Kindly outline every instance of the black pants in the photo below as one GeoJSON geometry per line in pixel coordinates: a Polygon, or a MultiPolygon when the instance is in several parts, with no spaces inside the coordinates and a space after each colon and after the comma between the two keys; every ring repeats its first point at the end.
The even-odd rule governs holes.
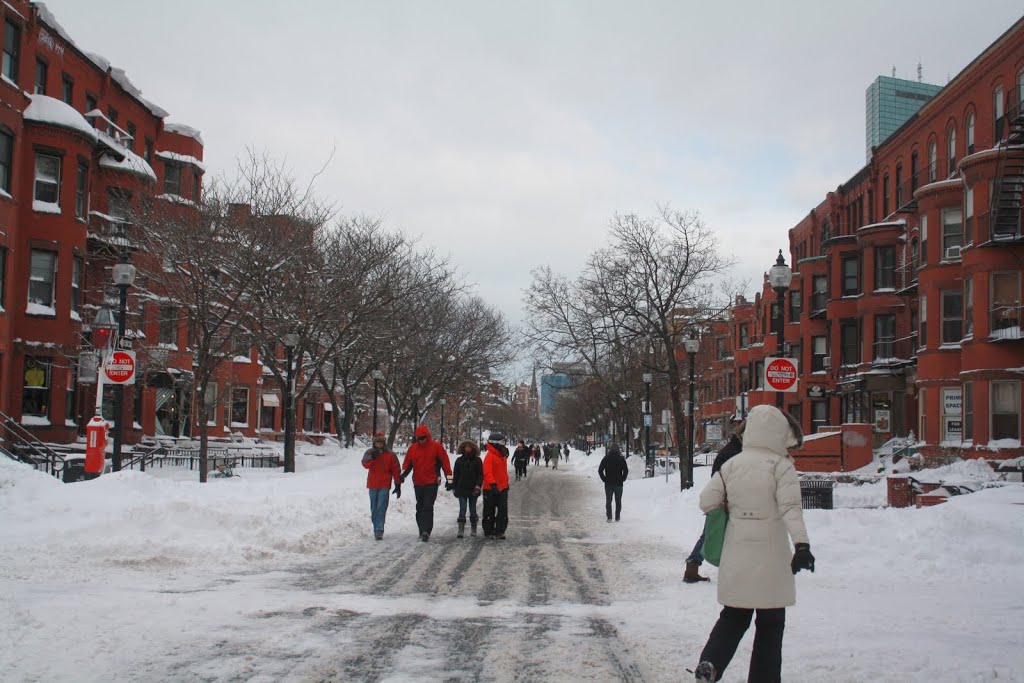
{"type": "Polygon", "coordinates": [[[621,511],[621,502],[623,490],[623,485],[616,486],[605,484],[606,500],[606,513],[608,519],[612,519],[612,501],[614,495],[615,505],[615,520],[619,519],[621,511]]]}
{"type": "MultiPolygon", "coordinates": [[[[756,609],[755,635],[748,676],[748,683],[778,683],[781,679],[782,644],[785,624],[785,608],[756,609]]],[[[748,628],[755,610],[725,606],[722,610],[699,660],[711,662],[714,666],[719,680],[733,657],[740,641],[748,628]]]]}
{"type": "Polygon", "coordinates": [[[438,491],[438,484],[431,485],[418,485],[414,486],[414,490],[416,501],[416,520],[420,534],[425,533],[430,534],[433,528],[434,506],[438,491]]]}
{"type": "Polygon", "coordinates": [[[505,532],[508,525],[508,489],[498,491],[483,491],[483,513],[482,524],[485,535],[491,535],[505,532]]]}
{"type": "Polygon", "coordinates": [[[526,464],[521,462],[516,462],[515,468],[517,479],[526,476],[526,464]]]}

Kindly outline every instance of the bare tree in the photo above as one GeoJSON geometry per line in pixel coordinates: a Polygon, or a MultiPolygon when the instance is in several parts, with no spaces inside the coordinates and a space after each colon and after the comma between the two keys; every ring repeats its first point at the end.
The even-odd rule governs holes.
{"type": "MultiPolygon", "coordinates": [[[[684,338],[694,333],[727,306],[728,298],[719,295],[721,279],[734,261],[719,252],[716,236],[695,213],[681,212],[662,205],[655,216],[614,215],[610,228],[610,245],[591,254],[581,275],[573,282],[545,268],[537,269],[525,296],[528,323],[527,334],[535,346],[551,361],[580,361],[612,392],[622,385],[630,357],[639,358],[643,367],[658,375],[668,388],[676,434],[685,433],[681,367],[676,352],[684,338]]],[[[688,467],[680,467],[680,488],[692,486],[692,475],[688,467]]]]}

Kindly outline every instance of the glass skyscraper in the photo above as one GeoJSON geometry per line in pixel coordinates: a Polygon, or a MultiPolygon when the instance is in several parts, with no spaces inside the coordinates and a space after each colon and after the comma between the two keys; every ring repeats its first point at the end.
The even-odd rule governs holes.
{"type": "Polygon", "coordinates": [[[878,146],[902,125],[942,88],[942,86],[880,75],[866,90],[866,160],[870,161],[872,147],[878,146]]]}

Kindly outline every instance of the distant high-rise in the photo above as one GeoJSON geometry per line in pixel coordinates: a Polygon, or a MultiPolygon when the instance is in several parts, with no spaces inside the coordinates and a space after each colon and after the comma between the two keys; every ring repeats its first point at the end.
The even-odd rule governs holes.
{"type": "Polygon", "coordinates": [[[870,161],[872,149],[880,144],[901,126],[929,100],[942,89],[942,86],[880,75],[866,90],[866,159],[870,161]]]}

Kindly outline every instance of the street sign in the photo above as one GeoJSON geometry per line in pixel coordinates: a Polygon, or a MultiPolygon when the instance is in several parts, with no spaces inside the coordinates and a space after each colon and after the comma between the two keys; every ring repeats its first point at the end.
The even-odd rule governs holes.
{"type": "Polygon", "coordinates": [[[125,338],[118,339],[118,348],[126,350],[131,350],[133,347],[133,340],[125,338]]]}
{"type": "Polygon", "coordinates": [[[775,358],[766,364],[764,380],[767,389],[780,392],[796,392],[798,381],[797,362],[790,358],[775,358]]]}
{"type": "Polygon", "coordinates": [[[135,352],[131,351],[113,351],[104,360],[103,367],[104,379],[104,383],[119,384],[123,385],[135,383],[136,368],[136,359],[135,352]]]}
{"type": "Polygon", "coordinates": [[[648,427],[652,426],[653,422],[652,415],[648,414],[644,414],[644,426],[648,427]]]}

